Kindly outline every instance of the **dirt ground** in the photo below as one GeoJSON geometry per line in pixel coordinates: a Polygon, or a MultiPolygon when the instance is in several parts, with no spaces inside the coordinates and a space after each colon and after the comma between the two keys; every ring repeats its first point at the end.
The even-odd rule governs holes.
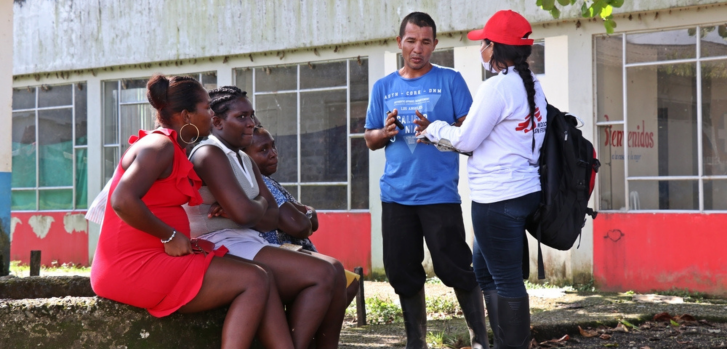
{"type": "MultiPolygon", "coordinates": [[[[727,323],[716,321],[714,316],[709,316],[709,320],[683,315],[678,316],[673,310],[671,315],[664,314],[656,321],[652,318],[645,320],[624,320],[617,325],[602,325],[592,324],[592,328],[584,325],[580,334],[576,332],[566,336],[566,331],[558,332],[558,327],[547,326],[541,323],[535,324],[534,335],[538,340],[531,343],[531,348],[576,348],[591,349],[600,348],[655,349],[727,349],[727,323]],[[548,328],[546,334],[538,330],[548,328]]],[[[663,305],[655,304],[643,305],[633,302],[631,295],[565,292],[561,289],[543,289],[541,290],[530,290],[531,312],[534,321],[548,318],[551,312],[555,317],[567,316],[564,310],[575,313],[592,312],[617,312],[619,306],[632,306],[641,309],[658,309],[663,305]]],[[[356,327],[355,317],[346,318],[345,328],[342,334],[340,348],[400,348],[405,346],[404,324],[400,322],[356,327]]],[[[428,323],[428,340],[430,348],[466,348],[469,340],[466,325],[464,319],[456,315],[449,319],[432,319],[431,314],[428,323]]],[[[398,299],[390,285],[383,282],[365,282],[365,297],[377,297],[394,301],[398,299]]],[[[452,290],[441,284],[426,284],[426,295],[456,299],[452,290]]],[[[709,304],[709,300],[702,300],[703,304],[685,304],[684,306],[715,309],[727,319],[727,308],[724,304],[725,300],[715,300],[715,304],[709,304]]]]}
{"type": "Polygon", "coordinates": [[[697,321],[679,321],[674,325],[671,320],[657,322],[649,321],[630,329],[622,324],[615,328],[609,328],[603,327],[595,329],[583,329],[583,335],[545,341],[532,343],[532,348],[575,348],[590,349],[601,348],[668,349],[698,349],[727,348],[727,324],[710,322],[703,320],[693,319],[697,321]]]}

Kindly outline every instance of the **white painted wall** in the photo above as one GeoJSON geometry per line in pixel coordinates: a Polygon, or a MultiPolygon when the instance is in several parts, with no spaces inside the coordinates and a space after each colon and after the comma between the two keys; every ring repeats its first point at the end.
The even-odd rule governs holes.
{"type": "Polygon", "coordinates": [[[13,52],[13,6],[11,1],[0,2],[0,47],[4,48],[0,52],[0,124],[4,126],[0,132],[0,265],[0,276],[8,274],[9,270],[10,243],[12,239],[12,233],[10,209],[11,205],[10,190],[11,183],[12,147],[11,139],[12,121],[12,81],[13,72],[12,68],[13,52]]]}
{"type": "Polygon", "coordinates": [[[2,1],[0,4],[0,45],[3,49],[0,52],[0,124],[4,125],[2,133],[0,137],[0,172],[11,172],[12,152],[11,138],[12,106],[13,64],[13,3],[10,1],[2,1]]]}
{"type": "MultiPolygon", "coordinates": [[[[476,1],[458,0],[436,1],[390,0],[327,0],[309,1],[287,0],[256,1],[250,0],[180,1],[134,0],[58,0],[54,1],[26,1],[15,3],[14,75],[85,69],[187,59],[241,55],[253,52],[270,52],[347,44],[365,41],[375,41],[395,38],[400,19],[413,10],[423,11],[433,15],[440,33],[470,30],[482,26],[487,18],[500,9],[512,9],[521,13],[533,23],[554,22],[549,13],[538,8],[533,0],[505,1],[476,1]]],[[[614,13],[621,13],[697,5],[725,3],[719,0],[641,0],[628,2],[614,13]]],[[[577,18],[581,12],[579,6],[571,6],[561,14],[561,19],[577,18]]]]}

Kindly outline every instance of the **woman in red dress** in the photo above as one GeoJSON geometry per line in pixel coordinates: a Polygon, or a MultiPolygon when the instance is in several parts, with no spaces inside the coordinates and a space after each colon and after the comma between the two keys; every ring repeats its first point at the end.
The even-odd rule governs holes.
{"type": "MultiPolygon", "coordinates": [[[[209,96],[202,86],[192,78],[157,75],[149,79],[147,96],[151,104],[157,111],[157,119],[161,127],[153,131],[139,131],[139,136],[130,137],[131,145],[120,161],[110,188],[108,205],[113,210],[106,210],[101,233],[92,266],[91,281],[94,291],[99,296],[148,310],[153,316],[162,317],[177,311],[184,313],[197,312],[230,305],[223,327],[222,348],[248,348],[259,329],[265,328],[266,315],[283,311],[275,289],[270,287],[267,273],[259,266],[228,258],[219,258],[228,252],[224,246],[208,254],[190,243],[188,218],[181,204],[198,205],[201,201],[198,189],[201,183],[183,149],[186,144],[208,135],[211,127],[211,113],[209,96]]],[[[279,348],[291,347],[289,338],[282,337],[279,348]]]]}

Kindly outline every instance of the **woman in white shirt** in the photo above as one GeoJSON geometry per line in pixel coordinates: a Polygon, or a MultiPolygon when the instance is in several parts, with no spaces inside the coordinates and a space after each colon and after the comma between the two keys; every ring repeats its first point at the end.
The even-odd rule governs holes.
{"type": "Polygon", "coordinates": [[[530,339],[529,302],[522,275],[523,247],[527,241],[525,235],[525,222],[536,210],[540,201],[541,190],[538,169],[538,160],[546,126],[546,101],[540,85],[529,69],[527,59],[531,53],[533,40],[527,38],[533,30],[527,20],[516,12],[508,10],[496,12],[482,29],[469,32],[469,40],[482,40],[481,59],[485,69],[498,74],[484,82],[479,88],[469,113],[461,127],[454,127],[440,121],[430,123],[422,118],[416,121],[420,134],[435,143],[446,138],[458,151],[473,152],[467,163],[472,202],[472,215],[475,238],[473,265],[480,285],[485,296],[491,326],[495,335],[495,348],[528,348],[530,339]]]}

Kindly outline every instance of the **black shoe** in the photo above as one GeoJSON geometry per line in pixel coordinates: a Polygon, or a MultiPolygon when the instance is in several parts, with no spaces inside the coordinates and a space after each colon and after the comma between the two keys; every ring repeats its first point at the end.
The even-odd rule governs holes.
{"type": "Polygon", "coordinates": [[[529,349],[531,335],[530,330],[529,297],[513,298],[498,296],[497,301],[498,334],[496,335],[499,345],[499,349],[529,349]]]}
{"type": "Polygon", "coordinates": [[[472,349],[489,349],[487,330],[485,320],[483,296],[478,285],[470,291],[466,291],[455,289],[455,293],[464,314],[465,319],[469,329],[472,349]]]}
{"type": "Polygon", "coordinates": [[[406,349],[418,349],[427,348],[426,339],[426,318],[427,320],[425,297],[424,288],[423,288],[414,295],[409,297],[399,296],[404,319],[407,339],[406,345],[406,349]]]}
{"type": "Polygon", "coordinates": [[[487,316],[489,319],[490,327],[493,333],[493,349],[500,349],[497,337],[498,337],[498,333],[497,329],[499,328],[497,307],[498,295],[496,290],[492,290],[490,291],[483,291],[487,312],[487,316]]]}

